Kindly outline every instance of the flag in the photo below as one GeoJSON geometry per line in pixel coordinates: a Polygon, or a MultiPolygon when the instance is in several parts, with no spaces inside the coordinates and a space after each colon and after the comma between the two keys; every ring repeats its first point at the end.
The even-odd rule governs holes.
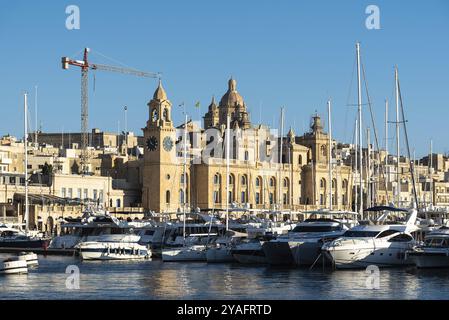
{"type": "Polygon", "coordinates": [[[200,101],[196,102],[195,106],[196,108],[200,108],[200,102],[198,102],[200,101]]]}

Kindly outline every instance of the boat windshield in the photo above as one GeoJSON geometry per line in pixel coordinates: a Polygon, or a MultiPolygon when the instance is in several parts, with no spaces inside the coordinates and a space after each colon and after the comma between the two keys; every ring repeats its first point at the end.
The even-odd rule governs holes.
{"type": "Polygon", "coordinates": [[[368,237],[372,238],[376,237],[379,233],[379,231],[361,231],[349,230],[345,232],[343,236],[346,237],[368,237]]]}
{"type": "Polygon", "coordinates": [[[423,244],[427,247],[449,247],[449,239],[435,238],[430,238],[425,240],[425,244],[423,244]]]}
{"type": "Polygon", "coordinates": [[[342,227],[338,226],[314,226],[298,225],[300,226],[296,226],[292,231],[293,232],[325,232],[340,231],[342,227]]]}

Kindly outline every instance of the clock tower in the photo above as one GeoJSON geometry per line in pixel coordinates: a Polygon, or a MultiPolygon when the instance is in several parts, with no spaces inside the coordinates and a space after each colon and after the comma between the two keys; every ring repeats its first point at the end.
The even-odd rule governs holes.
{"type": "Polygon", "coordinates": [[[176,129],[174,128],[171,116],[171,104],[162,85],[160,80],[159,84],[153,96],[153,99],[147,104],[149,108],[149,118],[146,126],[143,130],[145,142],[143,178],[142,203],[144,208],[160,213],[165,212],[175,212],[182,206],[179,202],[179,185],[182,168],[177,161],[175,141],[176,137],[176,129]]]}

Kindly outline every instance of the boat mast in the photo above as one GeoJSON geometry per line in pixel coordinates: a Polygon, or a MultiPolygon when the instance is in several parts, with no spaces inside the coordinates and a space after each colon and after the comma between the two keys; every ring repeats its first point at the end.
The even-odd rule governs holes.
{"type": "Polygon", "coordinates": [[[28,119],[27,114],[28,109],[27,105],[27,101],[28,95],[26,91],[24,94],[24,161],[25,183],[25,230],[27,235],[29,231],[29,213],[28,192],[28,132],[27,123],[28,119]]]}
{"type": "Polygon", "coordinates": [[[187,121],[188,117],[186,112],[185,114],[184,135],[183,153],[184,153],[183,174],[183,183],[184,181],[183,188],[183,193],[184,191],[183,198],[183,235],[184,243],[185,245],[186,233],[186,201],[187,181],[186,177],[187,173],[186,174],[187,168],[187,121]]]}
{"type": "Polygon", "coordinates": [[[280,132],[280,141],[279,162],[279,174],[278,193],[279,197],[278,198],[279,206],[279,210],[282,211],[283,198],[282,200],[283,193],[281,191],[281,190],[283,186],[282,175],[283,158],[282,157],[283,147],[283,143],[284,123],[284,107],[281,107],[281,111],[280,132]]]}
{"type": "Polygon", "coordinates": [[[433,195],[433,142],[431,138],[430,143],[430,166],[429,170],[430,178],[430,202],[432,207],[434,206],[433,195]]]}
{"type": "Polygon", "coordinates": [[[386,183],[385,184],[386,188],[385,189],[386,195],[388,195],[389,178],[388,161],[389,154],[388,153],[388,107],[388,99],[385,99],[385,179],[386,183]]]}
{"type": "Polygon", "coordinates": [[[357,59],[357,68],[358,90],[358,118],[359,124],[358,122],[359,142],[359,174],[360,196],[360,205],[359,210],[360,216],[363,216],[363,151],[362,128],[362,102],[361,83],[360,60],[360,43],[356,43],[357,59]]]}
{"type": "Polygon", "coordinates": [[[230,199],[229,194],[229,189],[230,169],[229,165],[230,151],[230,117],[228,114],[227,118],[226,135],[226,208],[226,231],[228,231],[229,227],[229,203],[230,199]]]}
{"type": "Polygon", "coordinates": [[[367,208],[371,208],[372,198],[371,200],[372,195],[371,188],[371,172],[372,174],[371,167],[371,156],[370,137],[370,128],[366,128],[367,134],[367,161],[366,159],[367,165],[366,169],[367,173],[367,208]]]}
{"type": "Polygon", "coordinates": [[[328,126],[329,130],[328,137],[328,166],[329,182],[328,187],[329,185],[329,210],[333,210],[332,188],[332,135],[331,114],[331,100],[329,99],[327,103],[328,111],[328,126]]]}
{"type": "Polygon", "coordinates": [[[357,212],[358,212],[358,188],[357,184],[358,172],[358,154],[357,150],[358,146],[358,133],[357,135],[358,129],[358,121],[356,118],[355,123],[355,146],[354,150],[355,158],[355,173],[353,181],[354,183],[355,195],[354,199],[355,205],[354,211],[357,212]]]}
{"type": "Polygon", "coordinates": [[[400,171],[399,173],[400,165],[400,141],[399,137],[400,131],[399,123],[400,125],[399,114],[399,93],[398,74],[398,70],[396,65],[395,67],[395,88],[396,110],[396,148],[397,154],[396,175],[397,186],[396,190],[397,204],[398,208],[400,205],[400,171]]]}

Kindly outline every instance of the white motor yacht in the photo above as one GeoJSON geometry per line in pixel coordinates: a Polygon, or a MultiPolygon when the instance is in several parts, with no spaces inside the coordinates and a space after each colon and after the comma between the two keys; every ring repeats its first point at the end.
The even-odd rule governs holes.
{"type": "Polygon", "coordinates": [[[138,244],[140,237],[135,235],[124,235],[120,240],[114,241],[107,239],[102,240],[101,238],[97,241],[92,241],[82,242],[77,245],[80,255],[83,260],[127,260],[146,259],[151,257],[151,250],[144,246],[138,244]]]}
{"type": "Polygon", "coordinates": [[[417,246],[411,250],[407,251],[407,256],[411,262],[419,268],[449,268],[449,227],[442,227],[433,231],[426,235],[423,245],[417,246]]]}
{"type": "Polygon", "coordinates": [[[381,217],[383,221],[391,212],[400,213],[408,213],[408,217],[404,223],[371,225],[360,225],[350,229],[341,237],[323,245],[322,250],[327,258],[329,258],[337,269],[354,268],[364,268],[370,265],[375,265],[380,267],[397,266],[410,264],[410,262],[406,257],[406,251],[412,248],[416,243],[411,233],[419,230],[415,225],[417,215],[417,211],[413,209],[409,211],[392,207],[376,207],[365,210],[370,211],[385,212],[381,217]]]}

